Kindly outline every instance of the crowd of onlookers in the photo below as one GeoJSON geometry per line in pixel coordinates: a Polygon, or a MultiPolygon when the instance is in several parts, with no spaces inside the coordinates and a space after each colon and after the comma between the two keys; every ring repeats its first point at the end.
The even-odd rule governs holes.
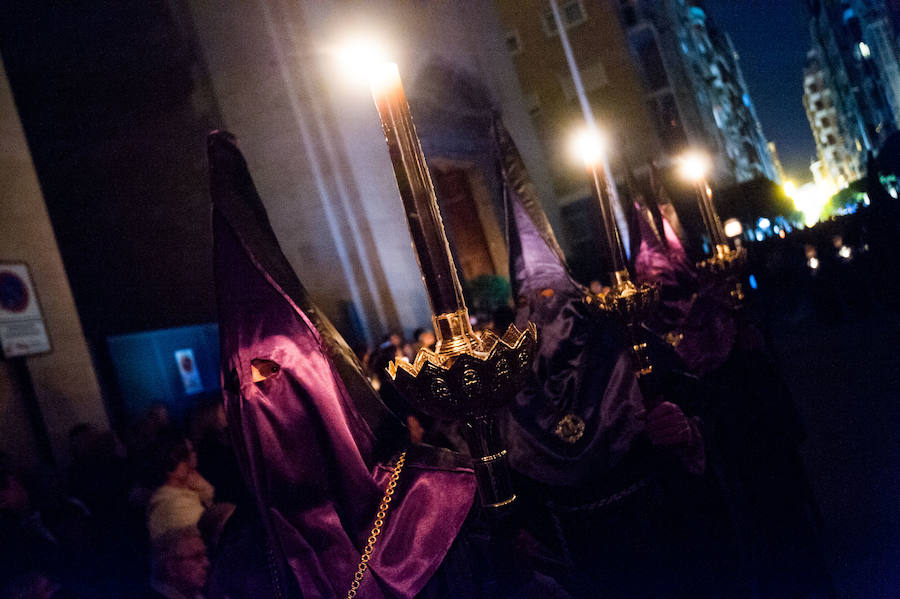
{"type": "MultiPolygon", "coordinates": [[[[18,469],[11,456],[0,454],[0,599],[131,597],[180,599],[202,597],[210,568],[225,526],[238,505],[252,505],[227,434],[225,414],[220,397],[214,396],[198,401],[183,426],[173,420],[165,404],[154,404],[122,435],[81,423],[69,431],[67,463],[55,466],[43,465],[26,472],[18,469]]],[[[410,341],[398,333],[389,334],[376,349],[359,352],[365,374],[409,427],[411,440],[453,446],[426,416],[406,409],[382,375],[388,362],[398,358],[413,359],[421,347],[433,349],[436,341],[432,329],[418,329],[410,341]]],[[[478,326],[495,327],[490,318],[478,326]]],[[[501,310],[500,318],[511,318],[501,310]]]]}
{"type": "Polygon", "coordinates": [[[69,432],[69,464],[64,467],[42,466],[30,473],[17,470],[8,456],[0,456],[0,598],[9,599],[60,597],[145,597],[190,598],[202,596],[210,562],[226,522],[236,506],[248,497],[226,434],[224,412],[218,397],[199,402],[185,427],[174,426],[164,405],[155,405],[121,438],[83,423],[69,432]]]}

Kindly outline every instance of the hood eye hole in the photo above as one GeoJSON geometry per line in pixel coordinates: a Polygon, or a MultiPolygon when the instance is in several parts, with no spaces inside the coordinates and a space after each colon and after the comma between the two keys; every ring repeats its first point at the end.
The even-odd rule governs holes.
{"type": "Polygon", "coordinates": [[[258,383],[266,380],[277,374],[281,370],[281,366],[273,360],[256,358],[256,359],[251,360],[251,369],[253,382],[258,383]]]}

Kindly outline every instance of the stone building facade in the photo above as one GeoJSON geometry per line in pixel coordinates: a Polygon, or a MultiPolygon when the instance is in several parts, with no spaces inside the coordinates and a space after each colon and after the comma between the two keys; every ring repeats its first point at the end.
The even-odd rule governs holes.
{"type": "Polygon", "coordinates": [[[807,64],[804,70],[803,92],[803,102],[816,145],[818,156],[828,177],[837,187],[844,187],[861,176],[858,152],[847,141],[853,139],[845,120],[838,110],[833,89],[829,85],[830,80],[816,51],[812,49],[807,56],[807,64]]]}
{"type": "MultiPolygon", "coordinates": [[[[900,120],[900,67],[897,38],[883,3],[879,0],[807,0],[812,48],[810,55],[813,64],[804,71],[804,88],[810,76],[810,67],[814,70],[834,109],[840,136],[836,146],[827,145],[820,149],[820,158],[838,185],[847,184],[864,173],[868,152],[875,152],[897,127],[900,120]]],[[[811,119],[814,137],[820,131],[817,122],[811,119]]]]}
{"type": "Polygon", "coordinates": [[[721,184],[739,183],[762,177],[776,180],[777,174],[733,45],[727,33],[718,28],[699,1],[671,0],[626,0],[620,3],[622,21],[627,30],[629,43],[643,77],[657,129],[668,153],[676,153],[688,146],[703,149],[713,155],[715,166],[714,180],[721,184]]]}

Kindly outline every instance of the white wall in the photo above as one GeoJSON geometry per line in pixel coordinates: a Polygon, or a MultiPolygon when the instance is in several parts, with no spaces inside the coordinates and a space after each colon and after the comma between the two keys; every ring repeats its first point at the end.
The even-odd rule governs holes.
{"type": "MultiPolygon", "coordinates": [[[[77,423],[88,422],[102,430],[110,427],[96,376],[28,147],[2,62],[0,62],[0,216],[0,261],[25,261],[30,268],[53,348],[50,354],[26,358],[38,402],[48,429],[57,460],[65,460],[68,430],[77,423]]],[[[37,457],[34,440],[26,414],[21,384],[8,364],[0,360],[0,449],[11,454],[25,465],[33,465],[37,457]]]]}

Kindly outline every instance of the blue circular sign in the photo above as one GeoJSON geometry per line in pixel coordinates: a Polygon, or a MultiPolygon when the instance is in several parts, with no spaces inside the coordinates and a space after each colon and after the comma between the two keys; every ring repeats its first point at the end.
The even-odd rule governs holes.
{"type": "Polygon", "coordinates": [[[25,283],[17,274],[7,271],[2,271],[0,274],[0,307],[9,312],[23,312],[28,306],[30,294],[25,283]]]}

